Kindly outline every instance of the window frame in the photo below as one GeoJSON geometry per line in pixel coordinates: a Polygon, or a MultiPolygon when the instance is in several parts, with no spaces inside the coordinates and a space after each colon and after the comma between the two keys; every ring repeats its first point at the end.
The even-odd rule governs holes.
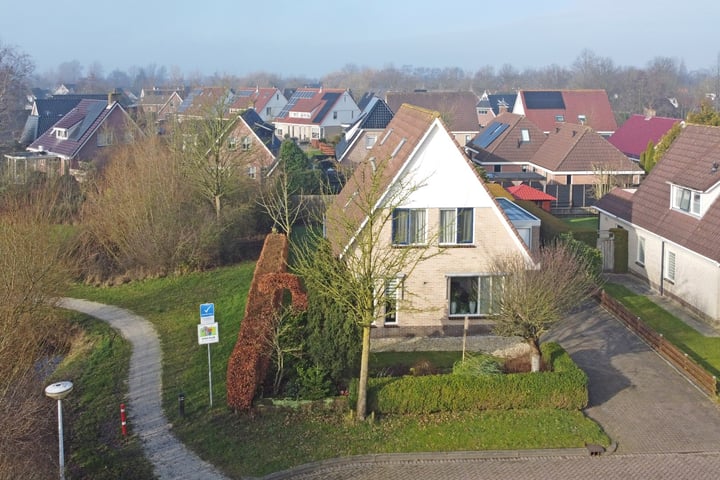
{"type": "Polygon", "coordinates": [[[665,279],[673,283],[675,282],[676,278],[676,271],[677,257],[675,252],[669,250],[666,252],[665,265],[663,275],[665,279]]]}
{"type": "Polygon", "coordinates": [[[460,319],[466,316],[479,317],[491,317],[497,313],[502,292],[502,276],[483,274],[471,274],[467,275],[451,275],[447,277],[447,297],[448,319],[460,319]]]}
{"type": "Polygon", "coordinates": [[[399,303],[402,297],[403,291],[403,278],[400,276],[386,279],[383,286],[383,309],[382,313],[383,317],[383,323],[386,325],[397,325],[398,319],[399,303]]]}
{"type": "Polygon", "coordinates": [[[391,226],[392,224],[391,241],[393,246],[407,246],[426,245],[427,239],[427,209],[399,208],[395,208],[392,213],[391,226]],[[402,234],[402,238],[398,237],[402,234]]]}
{"type": "Polygon", "coordinates": [[[474,244],[474,208],[470,207],[459,207],[457,208],[441,208],[439,221],[440,229],[439,244],[442,246],[465,245],[470,245],[474,244]],[[464,228],[468,219],[470,223],[469,228],[464,228]],[[452,218],[448,219],[448,214],[452,214],[452,218]],[[469,238],[465,235],[469,233],[469,238]],[[450,223],[446,224],[449,219],[450,223]]]}
{"type": "Polygon", "coordinates": [[[645,237],[639,236],[638,239],[636,259],[636,262],[641,265],[645,265],[646,245],[646,241],[645,237]]]}

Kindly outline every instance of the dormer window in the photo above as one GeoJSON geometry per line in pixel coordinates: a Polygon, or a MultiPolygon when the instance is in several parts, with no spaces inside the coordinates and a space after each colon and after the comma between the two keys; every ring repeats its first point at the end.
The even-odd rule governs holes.
{"type": "Polygon", "coordinates": [[[525,143],[530,141],[530,137],[529,130],[527,129],[521,129],[521,142],[525,143]]]}
{"type": "Polygon", "coordinates": [[[672,188],[672,208],[680,210],[684,212],[699,216],[701,211],[701,200],[702,196],[701,193],[693,190],[675,185],[672,188]]]}
{"type": "Polygon", "coordinates": [[[68,137],[68,133],[67,129],[61,128],[56,128],[55,131],[56,138],[61,139],[67,139],[68,137]]]}
{"type": "Polygon", "coordinates": [[[555,121],[558,122],[565,122],[565,118],[564,115],[556,115],[555,117],[555,121]]]}
{"type": "Polygon", "coordinates": [[[578,116],[578,120],[580,123],[580,124],[584,125],[586,121],[586,115],[582,114],[579,114],[578,116]]]}

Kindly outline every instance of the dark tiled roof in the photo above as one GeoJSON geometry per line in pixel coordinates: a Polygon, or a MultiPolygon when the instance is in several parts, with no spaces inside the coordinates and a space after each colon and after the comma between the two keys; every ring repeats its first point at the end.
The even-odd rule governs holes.
{"type": "Polygon", "coordinates": [[[42,150],[70,158],[74,158],[85,143],[115,108],[121,108],[117,103],[107,109],[107,101],[84,99],[79,102],[77,106],[65,115],[27,148],[31,150],[37,150],[42,146],[42,150]],[[56,127],[70,130],[75,127],[68,139],[58,139],[54,131],[56,127]]]}
{"type": "Polygon", "coordinates": [[[492,94],[488,95],[488,102],[490,107],[497,116],[501,113],[501,109],[503,108],[507,111],[511,112],[514,107],[515,102],[517,97],[517,93],[512,92],[510,93],[502,93],[492,94]]]}
{"type": "Polygon", "coordinates": [[[599,165],[604,169],[616,172],[643,172],[638,166],[600,135],[592,131],[590,127],[566,123],[557,125],[531,159],[532,163],[549,171],[556,172],[593,172],[599,165]]]}
{"type": "Polygon", "coordinates": [[[607,139],[623,153],[632,158],[639,159],[641,153],[645,151],[650,141],[655,144],[677,123],[682,120],[672,118],[662,117],[647,117],[643,115],[633,115],[607,139]]]}
{"type": "Polygon", "coordinates": [[[387,92],[386,101],[392,112],[397,112],[401,105],[406,103],[430,110],[439,112],[451,132],[475,132],[480,130],[476,108],[479,98],[473,93],[468,91],[460,92],[387,92]]]}
{"type": "Polygon", "coordinates": [[[275,120],[285,123],[306,124],[320,124],[333,106],[347,90],[341,89],[313,88],[298,88],[290,97],[286,105],[275,120]],[[312,114],[311,118],[295,118],[290,116],[291,111],[307,113],[312,114]]]}
{"type": "Polygon", "coordinates": [[[274,133],[274,127],[273,125],[263,121],[254,109],[246,109],[240,116],[245,122],[255,133],[265,146],[266,145],[273,155],[277,156],[279,152],[281,142],[274,133]]]}
{"type": "MultiPolygon", "coordinates": [[[[700,218],[671,208],[671,184],[676,184],[704,192],[720,183],[720,169],[713,169],[713,163],[720,165],[720,127],[693,125],[687,125],[676,139],[660,161],[654,167],[638,188],[632,198],[632,211],[629,219],[636,225],[715,261],[720,261],[720,201],[716,200],[710,205],[704,215],[700,218]]],[[[612,214],[623,213],[619,208],[601,203],[612,214]]]]}
{"type": "Polygon", "coordinates": [[[546,135],[535,125],[525,117],[506,112],[500,114],[491,124],[483,128],[476,138],[480,137],[496,122],[507,124],[507,128],[501,133],[485,148],[477,148],[478,152],[473,154],[473,160],[479,163],[518,162],[528,162],[546,140],[546,135]],[[522,142],[522,130],[528,130],[529,141],[522,142]]]}

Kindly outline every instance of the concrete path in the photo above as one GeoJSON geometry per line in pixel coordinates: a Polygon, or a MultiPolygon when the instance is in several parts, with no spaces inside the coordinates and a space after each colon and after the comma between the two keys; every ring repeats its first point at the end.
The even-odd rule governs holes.
{"type": "Polygon", "coordinates": [[[162,480],[223,480],[227,478],[218,472],[214,467],[200,459],[196,454],[185,447],[170,431],[170,426],[162,410],[161,397],[161,352],[157,334],[154,328],[148,321],[125,310],[118,308],[84,300],[66,298],[61,300],[60,306],[67,309],[78,311],[107,322],[119,331],[132,345],[129,376],[128,423],[132,429],[141,439],[147,457],[154,466],[155,474],[162,480]]]}

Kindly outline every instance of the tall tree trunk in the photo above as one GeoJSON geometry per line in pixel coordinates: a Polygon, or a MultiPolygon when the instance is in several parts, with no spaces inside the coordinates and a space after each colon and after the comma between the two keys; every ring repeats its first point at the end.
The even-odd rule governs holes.
{"type": "Polygon", "coordinates": [[[219,222],[221,218],[221,196],[219,195],[215,195],[214,202],[216,216],[216,220],[219,222]]]}
{"type": "Polygon", "coordinates": [[[370,325],[363,325],[362,330],[362,344],[361,361],[360,374],[358,386],[358,396],[356,410],[356,416],[358,420],[364,420],[366,416],[367,392],[367,387],[369,363],[370,341],[370,334],[371,330],[370,325]]]}
{"type": "Polygon", "coordinates": [[[531,349],[531,372],[539,372],[541,364],[541,353],[540,348],[539,339],[529,339],[528,343],[531,349]]]}

